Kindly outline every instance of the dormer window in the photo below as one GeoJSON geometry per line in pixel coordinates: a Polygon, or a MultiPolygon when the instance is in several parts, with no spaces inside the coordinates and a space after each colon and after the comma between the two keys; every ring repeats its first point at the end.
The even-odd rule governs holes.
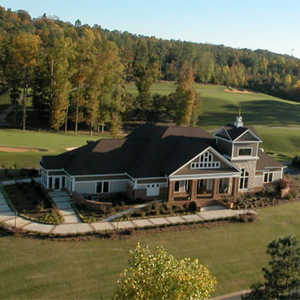
{"type": "Polygon", "coordinates": [[[251,156],[252,154],[252,148],[240,148],[239,151],[239,156],[251,156]]]}
{"type": "Polygon", "coordinates": [[[208,152],[206,152],[200,156],[198,162],[195,162],[191,163],[191,169],[211,169],[220,168],[220,162],[218,161],[214,161],[214,158],[212,154],[208,152]]]}

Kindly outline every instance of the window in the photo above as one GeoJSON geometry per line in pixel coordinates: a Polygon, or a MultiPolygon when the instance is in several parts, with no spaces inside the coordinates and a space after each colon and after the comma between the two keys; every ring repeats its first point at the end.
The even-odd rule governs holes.
{"type": "Polygon", "coordinates": [[[176,181],[174,187],[174,192],[189,192],[189,182],[188,180],[184,180],[182,181],[176,181]]]}
{"type": "Polygon", "coordinates": [[[229,193],[229,178],[222,178],[221,180],[220,178],[219,185],[219,193],[225,194],[229,193]]]}
{"type": "Polygon", "coordinates": [[[96,189],[96,193],[108,193],[109,191],[109,183],[108,181],[105,181],[101,182],[97,182],[96,189]]]}
{"type": "Polygon", "coordinates": [[[271,172],[268,172],[264,173],[264,183],[268,183],[272,182],[273,178],[273,173],[271,172]]]}
{"type": "Polygon", "coordinates": [[[197,194],[204,194],[211,193],[212,191],[212,180],[210,179],[202,179],[197,181],[197,194]]]}
{"type": "Polygon", "coordinates": [[[191,169],[205,169],[220,168],[220,162],[218,161],[214,161],[214,156],[208,151],[206,152],[200,156],[198,162],[192,162],[191,165],[191,169]]]}
{"type": "Polygon", "coordinates": [[[248,187],[249,173],[244,169],[242,169],[242,171],[240,179],[240,183],[239,188],[242,189],[247,189],[248,187]]]}
{"type": "Polygon", "coordinates": [[[240,148],[239,151],[239,156],[251,156],[252,152],[252,148],[240,148]]]}
{"type": "Polygon", "coordinates": [[[174,190],[175,192],[179,192],[179,181],[176,181],[175,184],[174,190]]]}

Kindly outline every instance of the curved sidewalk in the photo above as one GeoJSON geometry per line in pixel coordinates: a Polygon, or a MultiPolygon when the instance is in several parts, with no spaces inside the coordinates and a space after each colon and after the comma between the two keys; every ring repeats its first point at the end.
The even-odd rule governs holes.
{"type": "MultiPolygon", "coordinates": [[[[229,209],[206,211],[194,214],[179,216],[175,216],[151,218],[139,219],[129,221],[111,222],[107,222],[81,223],[80,219],[75,215],[73,210],[64,195],[60,193],[52,193],[53,200],[59,207],[60,214],[63,209],[67,213],[63,215],[65,219],[65,224],[55,225],[44,224],[28,220],[17,215],[17,213],[10,208],[2,192],[0,190],[0,222],[8,226],[12,230],[15,228],[30,232],[47,234],[68,235],[98,233],[110,231],[114,231],[131,229],[152,228],[163,226],[196,223],[203,223],[207,221],[211,221],[228,219],[243,214],[252,213],[256,214],[256,212],[252,210],[233,210],[229,209]],[[57,195],[58,199],[54,200],[57,195]]],[[[15,183],[14,182],[2,182],[3,185],[15,183]]]]}

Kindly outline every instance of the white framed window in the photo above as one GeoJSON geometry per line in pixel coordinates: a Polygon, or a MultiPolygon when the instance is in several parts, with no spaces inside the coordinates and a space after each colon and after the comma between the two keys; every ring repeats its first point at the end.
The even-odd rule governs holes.
{"type": "Polygon", "coordinates": [[[273,172],[265,172],[264,175],[264,183],[269,183],[273,181],[273,172]]]}
{"type": "Polygon", "coordinates": [[[208,151],[206,152],[200,156],[198,162],[192,162],[191,165],[191,169],[211,169],[220,168],[220,162],[218,161],[214,161],[214,159],[213,155],[209,152],[208,151]]]}
{"type": "Polygon", "coordinates": [[[175,181],[174,188],[174,192],[188,192],[189,190],[189,181],[187,180],[184,180],[180,181],[175,181]]]}
{"type": "Polygon", "coordinates": [[[242,172],[240,177],[240,181],[239,188],[242,189],[246,189],[248,188],[249,174],[245,169],[242,169],[242,172]]]}
{"type": "Polygon", "coordinates": [[[107,181],[99,181],[98,183],[97,181],[96,188],[96,193],[108,193],[109,191],[109,182],[107,181]]]}
{"type": "Polygon", "coordinates": [[[238,155],[241,156],[251,156],[252,154],[252,148],[250,147],[246,147],[248,148],[239,148],[238,155]]]}

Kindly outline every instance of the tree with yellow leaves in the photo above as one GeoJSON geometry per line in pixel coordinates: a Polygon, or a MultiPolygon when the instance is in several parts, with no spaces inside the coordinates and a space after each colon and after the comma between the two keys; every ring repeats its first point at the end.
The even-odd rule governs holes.
{"type": "Polygon", "coordinates": [[[196,300],[207,299],[214,290],[216,284],[216,280],[205,266],[201,265],[197,259],[193,260],[188,258],[178,259],[171,255],[162,247],[157,247],[152,250],[147,246],[144,247],[138,243],[134,250],[130,251],[129,266],[121,275],[118,281],[117,291],[114,296],[114,300],[165,300],[186,300],[191,299],[196,300]]]}

